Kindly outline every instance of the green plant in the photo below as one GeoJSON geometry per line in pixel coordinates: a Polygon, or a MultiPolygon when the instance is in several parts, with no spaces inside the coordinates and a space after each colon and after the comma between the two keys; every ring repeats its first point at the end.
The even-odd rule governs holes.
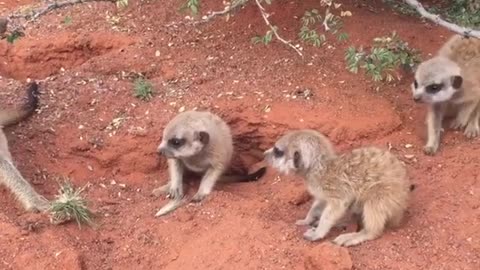
{"type": "Polygon", "coordinates": [[[83,197],[81,193],[83,192],[84,188],[76,189],[72,186],[71,182],[67,179],[63,179],[63,183],[59,183],[60,188],[56,197],[56,200],[52,202],[50,210],[52,224],[58,224],[66,222],[74,219],[81,228],[81,224],[93,225],[92,217],[93,215],[89,209],[88,209],[86,200],[83,197]]]}
{"type": "Polygon", "coordinates": [[[116,4],[117,8],[123,8],[127,7],[129,3],[128,4],[128,0],[116,0],[116,4]]]}
{"type": "Polygon", "coordinates": [[[408,47],[408,43],[400,39],[396,32],[393,32],[391,36],[376,38],[373,41],[374,43],[370,50],[369,54],[361,47],[357,49],[354,47],[349,47],[346,52],[345,57],[347,64],[347,69],[353,73],[358,73],[359,69],[361,68],[365,70],[366,74],[370,75],[374,81],[385,81],[390,82],[395,79],[396,71],[400,67],[406,70],[410,70],[421,61],[419,51],[408,47]]]}
{"type": "MultiPolygon", "coordinates": [[[[454,0],[452,1],[446,1],[441,7],[431,6],[426,8],[427,11],[434,14],[438,14],[445,18],[449,21],[460,25],[465,27],[469,27],[476,28],[480,27],[480,9],[475,7],[474,1],[470,0],[454,0]]],[[[420,14],[412,7],[402,1],[394,0],[383,0],[386,4],[396,11],[402,14],[412,16],[420,16],[420,14]]]]}
{"type": "Polygon", "coordinates": [[[18,31],[13,31],[13,32],[8,35],[7,35],[6,39],[8,43],[12,43],[12,44],[18,39],[21,37],[25,36],[24,35],[22,32],[18,31]]]}
{"type": "MultiPolygon", "coordinates": [[[[337,35],[338,41],[344,41],[348,39],[348,34],[340,31],[343,27],[343,23],[340,16],[335,15],[329,11],[332,6],[337,10],[342,4],[336,4],[331,1],[326,1],[324,0],[321,2],[322,6],[326,6],[324,20],[317,9],[307,10],[301,18],[302,26],[298,35],[301,40],[314,46],[318,47],[322,45],[326,40],[326,35],[318,33],[316,28],[320,25],[324,26],[325,33],[330,31],[333,35],[337,35]]],[[[341,16],[351,16],[351,12],[347,11],[345,12],[341,12],[341,16]]]]}
{"type": "Polygon", "coordinates": [[[134,85],[135,97],[140,99],[146,101],[150,100],[153,96],[154,92],[153,91],[153,87],[151,83],[143,78],[144,77],[140,77],[136,79],[135,78],[134,85]]]}
{"type": "Polygon", "coordinates": [[[62,23],[66,25],[70,25],[72,22],[72,18],[71,16],[67,16],[63,19],[62,23]]]}
{"type": "Polygon", "coordinates": [[[401,14],[411,16],[419,16],[419,14],[414,8],[410,6],[406,3],[402,1],[392,0],[383,0],[383,2],[389,6],[394,10],[401,14]]]}
{"type": "Polygon", "coordinates": [[[186,9],[190,9],[191,13],[195,15],[198,14],[200,7],[200,0],[186,0],[186,2],[181,6],[180,10],[182,11],[186,9]]]}
{"type": "Polygon", "coordinates": [[[326,40],[325,34],[319,35],[318,32],[314,29],[309,28],[317,23],[322,21],[322,18],[317,9],[313,9],[310,11],[306,11],[301,19],[302,22],[302,26],[300,30],[299,37],[304,41],[313,45],[317,47],[321,46],[326,40]]]}
{"type": "Polygon", "coordinates": [[[300,38],[304,41],[313,45],[314,46],[318,47],[322,45],[326,40],[326,36],[323,34],[319,35],[316,30],[312,29],[312,30],[307,27],[303,26],[299,34],[300,38]]]}
{"type": "Polygon", "coordinates": [[[455,0],[450,2],[449,6],[444,13],[447,19],[453,22],[466,27],[479,28],[480,26],[480,8],[475,8],[473,4],[470,6],[472,1],[466,0],[455,0]]]}
{"type": "MultiPolygon", "coordinates": [[[[256,36],[251,39],[251,42],[254,44],[262,43],[265,45],[269,44],[272,40],[274,32],[272,31],[274,30],[268,30],[264,36],[256,36]]],[[[277,27],[275,26],[272,27],[276,30],[277,30],[277,27]]]]}

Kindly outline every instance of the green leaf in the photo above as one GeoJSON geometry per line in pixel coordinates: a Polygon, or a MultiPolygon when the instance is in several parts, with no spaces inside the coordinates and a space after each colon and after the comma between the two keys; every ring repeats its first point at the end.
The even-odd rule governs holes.
{"type": "Polygon", "coordinates": [[[16,31],[12,32],[9,36],[8,34],[6,39],[7,41],[7,42],[12,44],[18,39],[23,36],[23,33],[22,33],[18,31],[16,31]]]}

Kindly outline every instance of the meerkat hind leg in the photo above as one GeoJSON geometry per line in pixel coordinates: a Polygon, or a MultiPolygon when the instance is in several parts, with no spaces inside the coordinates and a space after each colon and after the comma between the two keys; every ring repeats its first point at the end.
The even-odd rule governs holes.
{"type": "Polygon", "coordinates": [[[310,225],[317,223],[318,225],[318,220],[320,217],[322,213],[323,207],[324,209],[324,204],[322,201],[315,199],[315,200],[312,204],[311,208],[309,210],[305,219],[301,219],[296,221],[295,224],[299,226],[310,225]]]}
{"type": "Polygon", "coordinates": [[[306,231],[304,235],[304,239],[311,241],[316,241],[321,239],[325,237],[331,229],[334,226],[344,217],[348,209],[348,204],[341,201],[334,201],[332,202],[328,202],[320,218],[318,226],[316,228],[312,228],[306,231]]]}
{"type": "Polygon", "coordinates": [[[193,196],[192,201],[194,202],[198,202],[202,201],[205,197],[209,195],[213,189],[214,186],[217,181],[223,173],[223,170],[219,168],[211,168],[206,171],[204,176],[203,176],[198,190],[196,194],[193,196]]]}
{"type": "Polygon", "coordinates": [[[333,242],[339,245],[344,246],[350,246],[357,245],[365,241],[372,240],[380,236],[384,229],[387,219],[386,213],[383,212],[381,207],[376,206],[373,204],[369,204],[364,207],[363,216],[363,221],[362,223],[363,227],[360,231],[349,233],[342,234],[335,238],[333,242]]]}

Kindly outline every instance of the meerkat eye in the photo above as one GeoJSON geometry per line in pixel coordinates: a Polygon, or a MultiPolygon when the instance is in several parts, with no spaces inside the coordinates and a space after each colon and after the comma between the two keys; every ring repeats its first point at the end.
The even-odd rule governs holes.
{"type": "Polygon", "coordinates": [[[414,88],[418,88],[418,83],[415,79],[414,82],[414,88]]]}
{"type": "Polygon", "coordinates": [[[438,92],[443,89],[443,84],[431,84],[426,87],[426,92],[432,94],[434,94],[438,92]]]}
{"type": "Polygon", "coordinates": [[[169,145],[170,145],[175,148],[179,148],[180,147],[185,143],[185,139],[184,139],[173,138],[168,141],[169,145]]]}
{"type": "Polygon", "coordinates": [[[276,158],[282,157],[284,154],[284,152],[280,150],[276,147],[273,148],[273,153],[276,158]]]}

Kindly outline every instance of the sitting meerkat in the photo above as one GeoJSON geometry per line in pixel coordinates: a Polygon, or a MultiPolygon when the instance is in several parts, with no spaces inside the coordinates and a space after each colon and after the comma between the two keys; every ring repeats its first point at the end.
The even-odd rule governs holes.
{"type": "Polygon", "coordinates": [[[454,129],[463,129],[466,137],[471,138],[477,137],[480,133],[480,39],[472,38],[465,38],[459,35],[454,35],[440,48],[436,56],[420,64],[415,73],[415,79],[411,86],[414,100],[428,105],[428,113],[426,118],[427,130],[427,141],[424,147],[424,152],[429,155],[435,154],[439,148],[443,119],[450,116],[454,117],[450,127],[454,129]]]}
{"type": "Polygon", "coordinates": [[[334,242],[339,245],[349,246],[356,245],[368,240],[373,240],[381,235],[386,225],[393,226],[398,226],[407,207],[410,192],[414,187],[409,182],[404,164],[388,151],[373,147],[363,147],[344,154],[337,155],[330,141],[322,134],[313,130],[299,130],[289,132],[281,137],[272,148],[265,151],[265,158],[268,164],[284,174],[294,173],[304,178],[306,186],[314,201],[305,219],[296,221],[296,225],[316,225],[305,232],[304,238],[311,241],[315,241],[324,238],[331,229],[349,217],[359,217],[361,226],[356,232],[342,234],[335,238],[334,242]]]}
{"type": "Polygon", "coordinates": [[[198,191],[193,197],[191,201],[198,202],[202,200],[211,193],[216,182],[244,182],[255,181],[262,177],[266,171],[266,167],[263,167],[251,174],[241,175],[223,175],[229,168],[234,150],[232,137],[230,128],[219,116],[207,111],[186,111],[175,116],[166,126],[163,132],[162,140],[157,150],[159,154],[167,158],[170,180],[167,184],[153,190],[153,194],[157,196],[163,193],[167,193],[172,200],[157,212],[156,216],[164,215],[179,207],[184,196],[183,185],[183,176],[185,170],[203,174],[198,191]]]}

